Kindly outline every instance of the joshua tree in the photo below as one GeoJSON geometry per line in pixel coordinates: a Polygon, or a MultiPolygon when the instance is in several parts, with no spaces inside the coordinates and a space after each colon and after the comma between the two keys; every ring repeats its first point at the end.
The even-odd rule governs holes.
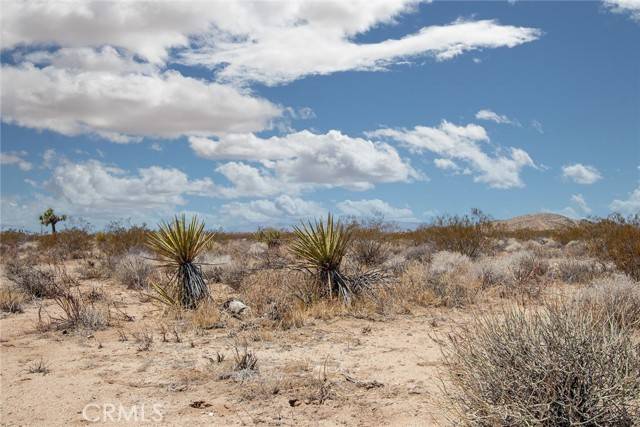
{"type": "Polygon", "coordinates": [[[40,223],[45,226],[51,226],[52,230],[52,234],[56,234],[56,223],[67,220],[67,215],[61,215],[59,216],[55,214],[52,208],[48,208],[43,214],[39,216],[40,223]]]}
{"type": "Polygon", "coordinates": [[[338,222],[334,223],[333,216],[329,214],[325,223],[321,220],[315,221],[315,225],[310,222],[306,226],[303,222],[300,228],[295,226],[293,231],[296,238],[291,247],[291,252],[302,260],[302,268],[315,274],[319,281],[327,286],[329,296],[335,295],[341,297],[344,302],[349,302],[353,293],[348,279],[341,274],[340,269],[341,262],[348,248],[352,235],[352,229],[338,222]]]}
{"type": "Polygon", "coordinates": [[[214,237],[213,233],[205,232],[203,223],[195,215],[187,226],[185,215],[180,216],[176,216],[173,221],[160,223],[158,231],[153,232],[149,235],[147,243],[148,247],[155,252],[164,267],[174,270],[172,281],[172,289],[167,290],[156,285],[153,286],[160,294],[160,300],[167,303],[177,303],[186,308],[196,308],[197,302],[209,296],[208,289],[204,281],[201,269],[194,262],[199,253],[208,246],[214,237]]]}

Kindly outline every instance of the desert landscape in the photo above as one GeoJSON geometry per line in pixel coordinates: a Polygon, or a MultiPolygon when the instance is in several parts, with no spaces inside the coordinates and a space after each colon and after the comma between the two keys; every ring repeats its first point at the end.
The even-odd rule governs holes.
{"type": "MultiPolygon", "coordinates": [[[[191,229],[203,243],[192,263],[202,275],[208,292],[189,305],[181,296],[186,290],[153,242],[162,232],[115,222],[100,233],[71,228],[49,236],[12,231],[2,232],[1,336],[2,425],[86,425],[92,423],[174,425],[458,425],[573,425],[584,419],[587,425],[635,425],[639,413],[640,383],[639,335],[640,321],[640,230],[637,218],[614,218],[580,222],[545,213],[496,223],[475,211],[467,216],[446,216],[414,231],[401,231],[379,219],[351,222],[322,218],[293,230],[262,229],[254,233],[237,234],[191,229]],[[305,258],[298,249],[315,247],[303,237],[316,236],[337,258],[334,266],[350,290],[342,295],[309,261],[323,257],[319,254],[305,258]]],[[[191,223],[179,217],[165,224],[167,231],[189,232],[191,223]]]]}
{"type": "Polygon", "coordinates": [[[345,0],[1,0],[0,5],[0,426],[323,426],[640,427],[640,81],[639,76],[640,0],[551,1],[345,0]]]}

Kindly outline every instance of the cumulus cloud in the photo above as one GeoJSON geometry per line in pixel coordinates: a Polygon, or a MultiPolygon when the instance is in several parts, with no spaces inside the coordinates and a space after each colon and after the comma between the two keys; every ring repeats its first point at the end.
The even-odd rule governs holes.
{"type": "Polygon", "coordinates": [[[349,216],[353,216],[363,218],[378,217],[382,217],[387,220],[402,221],[416,221],[414,214],[410,208],[401,208],[395,207],[380,199],[372,199],[368,200],[345,200],[336,204],[336,206],[341,214],[349,216]]]}
{"type": "Polygon", "coordinates": [[[169,48],[184,47],[189,44],[189,35],[206,31],[217,8],[205,2],[152,2],[130,1],[121,2],[95,1],[72,1],[58,2],[36,1],[31,2],[13,1],[3,2],[2,33],[3,48],[10,48],[22,45],[57,45],[70,47],[101,46],[108,45],[122,47],[153,63],[160,63],[167,60],[169,48]]]}
{"type": "MultiPolygon", "coordinates": [[[[444,159],[463,162],[475,176],[473,181],[485,183],[494,188],[505,189],[525,186],[520,175],[523,168],[528,167],[536,168],[535,164],[527,152],[521,149],[512,147],[501,150],[492,155],[485,152],[481,143],[489,142],[489,138],[484,128],[474,124],[460,126],[444,121],[437,127],[416,126],[412,129],[381,129],[368,133],[369,136],[385,137],[400,142],[413,151],[418,152],[428,151],[434,153],[444,159]]],[[[451,165],[440,160],[440,166],[451,165]]]]}
{"type": "Polygon", "coordinates": [[[604,0],[604,4],[607,9],[614,13],[623,14],[628,14],[632,20],[640,23],[640,0],[604,0]]]}
{"type": "Polygon", "coordinates": [[[602,179],[602,175],[595,167],[578,163],[575,164],[562,166],[563,177],[571,180],[579,184],[592,184],[602,179]]]}
{"type": "Polygon", "coordinates": [[[272,119],[280,114],[280,109],[270,102],[228,86],[187,77],[173,71],[149,74],[135,73],[116,73],[101,70],[89,71],[70,69],[62,69],[51,66],[39,68],[29,62],[18,66],[3,66],[2,91],[3,121],[37,129],[49,129],[68,136],[84,133],[93,133],[117,142],[129,142],[147,136],[173,138],[183,135],[216,135],[231,132],[247,132],[265,129],[272,119]]]}
{"type": "Polygon", "coordinates": [[[82,163],[73,163],[63,159],[54,168],[51,176],[45,183],[45,187],[58,199],[64,202],[76,214],[92,214],[108,212],[113,214],[134,213],[153,210],[171,210],[186,203],[185,195],[214,195],[215,189],[213,182],[209,179],[190,180],[186,174],[178,169],[155,166],[138,169],[136,174],[93,160],[82,163]]]}
{"type": "Polygon", "coordinates": [[[616,199],[610,204],[610,209],[615,212],[626,214],[640,214],[640,185],[630,193],[628,198],[624,200],[616,199]]]}
{"type": "Polygon", "coordinates": [[[18,166],[20,170],[24,171],[28,171],[32,169],[32,164],[23,158],[29,154],[25,151],[15,151],[11,152],[0,152],[0,165],[14,165],[18,166]]]}
{"type": "Polygon", "coordinates": [[[571,196],[571,200],[579,209],[582,213],[587,214],[591,214],[592,210],[588,205],[582,194],[575,194],[571,196]]]}
{"type": "Polygon", "coordinates": [[[267,199],[262,199],[245,202],[233,202],[222,205],[219,211],[222,217],[229,223],[238,224],[268,225],[272,226],[289,224],[304,219],[316,217],[324,214],[325,210],[319,203],[292,197],[288,195],[282,195],[271,200],[267,199]]]}
{"type": "Polygon", "coordinates": [[[477,112],[475,116],[477,120],[483,120],[492,121],[496,123],[503,124],[517,124],[505,115],[501,115],[487,109],[484,109],[477,112]]]}
{"type": "MultiPolygon", "coordinates": [[[[318,134],[305,130],[281,136],[276,136],[264,139],[252,134],[228,135],[215,140],[195,137],[190,138],[191,147],[199,157],[215,160],[239,160],[260,162],[262,173],[257,168],[244,164],[243,171],[252,175],[255,179],[255,185],[269,177],[278,180],[272,185],[290,187],[294,185],[300,188],[320,186],[329,187],[341,187],[357,190],[371,189],[376,183],[405,182],[420,178],[420,174],[412,168],[408,160],[403,159],[393,147],[386,143],[348,136],[334,129],[324,134],[318,134]]],[[[241,169],[241,162],[235,162],[230,166],[223,166],[223,171],[227,168],[235,170],[241,169]]]]}

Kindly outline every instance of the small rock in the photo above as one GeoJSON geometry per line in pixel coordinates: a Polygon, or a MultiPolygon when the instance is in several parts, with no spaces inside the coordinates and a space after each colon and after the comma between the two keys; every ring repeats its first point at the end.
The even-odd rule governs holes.
{"type": "Polygon", "coordinates": [[[243,313],[248,307],[248,306],[241,301],[236,299],[230,299],[223,304],[223,308],[224,308],[233,314],[234,314],[238,315],[243,313]]]}

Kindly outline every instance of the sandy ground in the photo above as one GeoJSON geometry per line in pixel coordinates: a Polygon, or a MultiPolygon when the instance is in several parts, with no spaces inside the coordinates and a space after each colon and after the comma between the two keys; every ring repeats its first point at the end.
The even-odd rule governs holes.
{"type": "MultiPolygon", "coordinates": [[[[0,319],[1,369],[1,425],[45,425],[50,426],[99,424],[132,425],[447,425],[441,400],[440,373],[442,365],[440,348],[436,341],[469,318],[468,311],[432,310],[389,318],[345,318],[309,321],[304,327],[285,331],[253,328],[250,323],[235,319],[225,328],[196,331],[178,322],[165,326],[151,303],[141,303],[139,294],[121,288],[108,281],[84,281],[82,286],[96,286],[105,289],[120,311],[134,317],[131,322],[112,309],[112,327],[96,332],[37,331],[38,305],[29,303],[24,313],[5,315],[0,319]],[[227,378],[234,360],[234,346],[245,342],[258,358],[259,373],[247,378],[227,378]],[[134,336],[143,332],[152,333],[153,342],[147,351],[134,336]],[[29,373],[28,368],[42,359],[50,373],[29,373]],[[172,330],[176,326],[181,342],[177,342],[172,330]],[[226,356],[223,362],[217,363],[217,352],[226,356]],[[164,343],[160,331],[168,329],[164,343]]],[[[55,314],[55,308],[49,300],[44,306],[46,313],[55,314]]]]}

